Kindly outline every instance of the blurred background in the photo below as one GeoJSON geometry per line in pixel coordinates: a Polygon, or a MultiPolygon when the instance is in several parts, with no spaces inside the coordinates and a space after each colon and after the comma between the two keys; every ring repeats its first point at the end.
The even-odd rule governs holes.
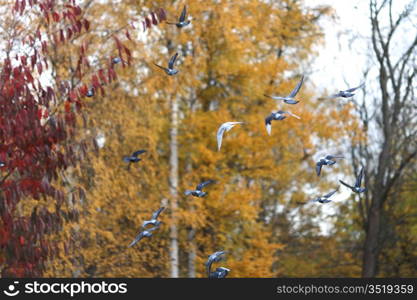
{"type": "MultiPolygon", "coordinates": [[[[7,148],[15,132],[6,139],[5,119],[18,118],[18,110],[3,110],[0,158],[6,165],[0,168],[0,229],[0,268],[2,276],[83,277],[206,277],[205,263],[209,254],[224,249],[228,254],[218,265],[231,269],[229,277],[417,277],[417,80],[417,1],[371,0],[367,1],[275,0],[103,1],[69,1],[83,13],[64,19],[65,1],[57,1],[49,9],[63,18],[46,23],[42,8],[30,7],[28,1],[2,1],[2,40],[15,40],[15,49],[4,42],[2,60],[41,46],[35,43],[24,49],[22,35],[30,36],[41,30],[43,40],[53,42],[58,29],[84,18],[90,23],[74,38],[65,32],[67,41],[43,54],[49,70],[37,73],[39,84],[57,91],[54,104],[41,106],[50,113],[67,111],[60,88],[64,80],[71,89],[85,84],[85,88],[97,87],[93,98],[80,93],[80,107],[68,107],[77,112],[71,131],[53,149],[61,149],[64,156],[73,151],[82,155],[70,159],[51,176],[39,175],[36,179],[42,187],[46,180],[59,192],[40,197],[44,190],[32,191],[22,190],[23,179],[35,176],[21,170],[14,153],[32,153],[27,143],[7,148]],[[89,72],[79,77],[80,66],[97,71],[113,57],[120,57],[124,62],[113,66],[118,78],[99,90],[89,72]],[[161,206],[168,208],[159,217],[163,223],[150,239],[144,239],[132,248],[126,248],[138,233],[142,222],[161,206]],[[263,94],[288,95],[303,74],[306,78],[294,106],[266,98],[263,94]],[[271,137],[265,130],[264,118],[277,109],[288,110],[301,117],[273,123],[271,137]],[[363,166],[367,192],[357,195],[339,184],[339,179],[352,184],[363,166]],[[316,176],[315,161],[327,154],[341,154],[345,156],[332,167],[324,167],[320,177],[316,176]],[[183,192],[208,179],[217,181],[207,188],[208,196],[203,198],[186,197],[183,192]],[[216,134],[219,125],[229,121],[245,122],[225,134],[221,151],[217,151],[216,134]],[[168,76],[152,63],[164,65],[176,51],[180,54],[175,66],[181,71],[175,76],[168,76]],[[160,9],[164,11],[168,20],[176,22],[185,4],[191,24],[181,29],[166,23],[160,9]],[[128,167],[122,158],[139,149],[147,150],[141,161],[128,167]],[[366,83],[351,99],[325,97],[356,86],[366,83]],[[340,187],[329,204],[305,203],[340,187]],[[51,231],[34,225],[36,220],[55,227],[51,231]],[[22,14],[10,13],[15,5],[20,9],[23,2],[27,5],[22,14]],[[38,247],[44,255],[36,256],[38,247]]],[[[36,126],[51,127],[50,116],[42,116],[36,126]]],[[[12,102],[3,97],[1,105],[19,102],[20,96],[15,95],[12,102]]],[[[46,163],[35,158],[26,162],[33,165],[46,163]]],[[[2,63],[3,74],[8,64],[2,63]]]]}

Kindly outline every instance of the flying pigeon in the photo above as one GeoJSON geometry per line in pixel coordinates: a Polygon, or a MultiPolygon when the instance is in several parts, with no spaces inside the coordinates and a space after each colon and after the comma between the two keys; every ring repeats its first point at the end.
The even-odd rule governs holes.
{"type": "Polygon", "coordinates": [[[210,255],[209,256],[207,262],[205,264],[208,272],[208,276],[210,276],[211,264],[212,266],[213,262],[218,262],[222,259],[222,255],[226,253],[225,251],[218,251],[210,255]]]}
{"type": "Polygon", "coordinates": [[[95,89],[91,88],[87,91],[86,96],[87,97],[93,97],[95,93],[94,94],[94,90],[95,89]]]}
{"type": "Polygon", "coordinates": [[[356,179],[355,185],[353,186],[350,185],[346,183],[341,180],[339,180],[340,182],[341,183],[352,190],[353,192],[358,193],[362,193],[366,191],[366,188],[361,188],[361,185],[364,173],[364,168],[362,168],[359,174],[356,179]]]}
{"type": "Polygon", "coordinates": [[[283,120],[287,117],[283,114],[287,114],[294,117],[298,119],[300,119],[300,117],[288,111],[284,111],[280,110],[279,111],[271,113],[265,120],[265,123],[266,129],[269,135],[271,134],[272,124],[271,124],[273,120],[283,120]]]}
{"type": "Polygon", "coordinates": [[[358,89],[364,86],[364,83],[362,83],[362,84],[354,88],[352,88],[342,91],[340,91],[336,94],[332,95],[326,98],[336,98],[338,97],[349,98],[355,95],[353,92],[358,89]]]}
{"type": "Polygon", "coordinates": [[[218,150],[219,152],[222,144],[223,134],[231,129],[236,125],[241,124],[243,124],[243,122],[225,122],[227,123],[223,123],[219,128],[217,132],[217,138],[218,150]]]}
{"type": "Polygon", "coordinates": [[[174,65],[176,60],[178,56],[178,53],[175,53],[170,59],[168,63],[168,68],[163,67],[155,63],[153,64],[165,71],[167,75],[172,76],[178,73],[180,71],[176,69],[174,69],[174,65]]]}
{"type": "Polygon", "coordinates": [[[322,203],[322,204],[331,202],[332,200],[329,199],[331,196],[337,192],[337,190],[334,190],[334,191],[327,194],[323,196],[317,198],[311,201],[313,202],[317,202],[322,203]]]}
{"type": "Polygon", "coordinates": [[[171,25],[175,25],[179,28],[185,27],[186,26],[190,24],[190,22],[189,20],[185,21],[187,11],[186,10],[186,5],[184,5],[184,7],[182,11],[178,21],[177,23],[167,22],[166,23],[171,25]]]}
{"type": "Polygon", "coordinates": [[[290,104],[296,104],[300,101],[294,99],[295,95],[296,96],[300,89],[303,83],[304,78],[304,74],[301,78],[301,79],[296,86],[289,95],[285,97],[277,96],[263,95],[270,98],[271,98],[275,100],[283,100],[285,103],[290,104]]]}
{"type": "Polygon", "coordinates": [[[112,63],[115,64],[117,64],[121,62],[122,61],[120,57],[116,57],[112,59],[112,63]]]}
{"type": "Polygon", "coordinates": [[[345,158],[342,156],[338,156],[328,155],[323,158],[320,158],[318,162],[316,164],[316,170],[317,176],[320,176],[321,172],[322,166],[327,165],[332,165],[336,163],[335,158],[345,158]]]}
{"type": "Polygon", "coordinates": [[[153,213],[153,214],[150,220],[145,220],[143,223],[142,227],[145,228],[146,228],[146,226],[150,224],[158,227],[161,223],[161,221],[157,220],[157,219],[162,211],[166,208],[164,207],[162,207],[153,213]]]}
{"type": "Polygon", "coordinates": [[[141,160],[138,156],[141,154],[146,152],[146,150],[140,150],[133,152],[131,156],[124,156],[122,160],[128,163],[127,169],[129,170],[130,168],[131,163],[135,163],[140,161],[141,160]]]}
{"type": "Polygon", "coordinates": [[[196,190],[186,190],[185,193],[186,196],[191,195],[195,197],[205,197],[207,194],[207,192],[203,192],[202,189],[206,186],[210,184],[216,182],[213,180],[207,180],[197,185],[196,190]]]}
{"type": "Polygon", "coordinates": [[[218,269],[217,267],[215,271],[210,273],[209,278],[225,278],[228,274],[230,271],[231,270],[223,267],[219,267],[218,269]]]}
{"type": "Polygon", "coordinates": [[[153,235],[152,232],[160,227],[156,226],[151,228],[150,228],[143,231],[138,234],[135,239],[131,243],[128,247],[132,247],[134,245],[138,242],[145,237],[151,238],[150,237],[153,235]]]}

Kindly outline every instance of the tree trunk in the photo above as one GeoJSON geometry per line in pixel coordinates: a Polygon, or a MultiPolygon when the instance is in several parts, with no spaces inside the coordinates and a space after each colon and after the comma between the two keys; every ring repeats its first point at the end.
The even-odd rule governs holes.
{"type": "Polygon", "coordinates": [[[364,249],[362,271],[362,277],[367,278],[375,277],[377,271],[378,251],[378,239],[380,228],[380,217],[381,213],[379,207],[372,207],[370,212],[367,226],[366,231],[366,235],[364,249]]]}
{"type": "Polygon", "coordinates": [[[176,215],[178,206],[178,176],[179,178],[178,169],[178,143],[177,139],[178,135],[178,99],[174,96],[172,100],[171,107],[171,119],[170,142],[170,189],[171,199],[170,203],[171,205],[172,219],[170,229],[171,248],[170,249],[171,271],[171,278],[179,278],[179,256],[177,219],[176,215]]]}
{"type": "MultiPolygon", "coordinates": [[[[196,246],[194,240],[195,233],[195,229],[191,227],[188,234],[188,245],[189,249],[188,256],[188,277],[191,278],[195,278],[196,276],[195,262],[196,256],[196,246]]],[[[196,210],[192,207],[191,211],[193,212],[196,210]]]]}

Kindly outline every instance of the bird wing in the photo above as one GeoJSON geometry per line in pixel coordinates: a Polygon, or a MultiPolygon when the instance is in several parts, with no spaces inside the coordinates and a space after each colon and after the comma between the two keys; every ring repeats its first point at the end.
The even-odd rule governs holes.
{"type": "Polygon", "coordinates": [[[329,160],[333,160],[335,158],[344,158],[344,156],[338,155],[327,155],[325,158],[329,160]]]}
{"type": "Polygon", "coordinates": [[[340,183],[351,189],[355,188],[346,183],[341,180],[339,180],[340,183]]]}
{"type": "Polygon", "coordinates": [[[329,198],[338,191],[336,190],[333,191],[323,196],[325,198],[329,198]]]}
{"type": "Polygon", "coordinates": [[[220,147],[221,149],[223,135],[227,127],[226,126],[227,125],[223,124],[219,127],[217,134],[217,137],[218,151],[220,151],[220,147]]]}
{"type": "Polygon", "coordinates": [[[180,16],[179,21],[179,22],[183,22],[185,21],[186,13],[186,5],[184,5],[184,7],[180,16]]]}
{"type": "Polygon", "coordinates": [[[127,247],[131,247],[133,246],[138,242],[144,237],[143,232],[142,232],[138,234],[134,240],[135,241],[132,241],[130,245],[127,247]]]}
{"type": "Polygon", "coordinates": [[[186,190],[184,194],[187,196],[191,195],[193,191],[191,190],[186,190]]]}
{"type": "Polygon", "coordinates": [[[364,84],[363,82],[362,84],[354,88],[346,89],[348,90],[344,91],[350,93],[353,92],[359,88],[360,88],[365,85],[364,84]]]}
{"type": "Polygon", "coordinates": [[[320,176],[322,167],[322,165],[319,161],[316,165],[316,170],[317,176],[320,176]]]}
{"type": "Polygon", "coordinates": [[[168,64],[168,68],[171,69],[175,68],[174,67],[175,62],[178,56],[178,53],[174,53],[176,54],[172,56],[168,64]]]}
{"type": "Polygon", "coordinates": [[[357,178],[355,183],[355,187],[360,187],[361,185],[362,180],[363,176],[364,168],[362,168],[357,178]]]}
{"type": "Polygon", "coordinates": [[[300,117],[288,111],[283,112],[288,114],[289,114],[289,115],[294,117],[298,119],[302,119],[300,117]]]}
{"type": "Polygon", "coordinates": [[[275,100],[285,100],[285,97],[275,96],[268,95],[264,94],[265,97],[267,97],[271,98],[275,100]]]}
{"type": "Polygon", "coordinates": [[[214,180],[208,180],[206,181],[205,181],[197,185],[196,189],[200,191],[206,186],[212,183],[214,183],[214,180]]]}
{"type": "Polygon", "coordinates": [[[301,78],[301,79],[293,90],[289,95],[288,97],[292,98],[296,96],[296,95],[299,91],[303,83],[304,78],[304,74],[301,78]]]}
{"type": "Polygon", "coordinates": [[[160,214],[165,208],[166,207],[162,207],[158,209],[158,210],[153,213],[152,218],[153,220],[158,218],[160,214]]]}
{"type": "Polygon", "coordinates": [[[132,156],[136,157],[141,154],[146,152],[146,150],[137,150],[139,151],[135,151],[132,155],[132,156]]]}
{"type": "Polygon", "coordinates": [[[123,159],[123,161],[129,163],[131,161],[131,157],[129,156],[124,156],[123,159]]]}
{"type": "Polygon", "coordinates": [[[330,95],[330,96],[325,97],[325,99],[328,99],[337,98],[341,96],[341,95],[340,91],[339,93],[330,95]]]}
{"type": "Polygon", "coordinates": [[[168,69],[159,65],[155,63],[153,63],[154,65],[165,71],[168,71],[168,69]]]}
{"type": "Polygon", "coordinates": [[[271,135],[272,123],[273,118],[273,114],[269,115],[265,120],[265,124],[268,135],[271,135]]]}

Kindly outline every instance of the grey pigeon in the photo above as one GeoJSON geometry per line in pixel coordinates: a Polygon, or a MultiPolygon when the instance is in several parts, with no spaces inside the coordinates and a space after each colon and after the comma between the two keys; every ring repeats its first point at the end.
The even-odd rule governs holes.
{"type": "Polygon", "coordinates": [[[213,180],[207,180],[197,185],[196,190],[186,190],[185,193],[186,196],[191,195],[195,197],[205,197],[207,194],[207,192],[203,192],[202,189],[206,186],[210,184],[216,182],[213,180]]]}
{"type": "Polygon", "coordinates": [[[336,163],[335,158],[344,158],[343,156],[339,156],[327,155],[324,157],[319,159],[319,160],[316,164],[316,170],[317,176],[320,176],[321,172],[322,166],[327,165],[332,165],[336,163]]]}
{"type": "Polygon", "coordinates": [[[117,64],[121,62],[122,61],[120,57],[116,57],[112,59],[112,63],[115,64],[117,64]]]}
{"type": "Polygon", "coordinates": [[[95,89],[91,88],[87,91],[86,96],[89,97],[93,97],[95,93],[94,94],[94,90],[95,89]]]}
{"type": "Polygon", "coordinates": [[[265,123],[266,129],[269,135],[271,134],[272,125],[272,121],[274,120],[281,121],[279,120],[283,120],[286,118],[285,114],[287,114],[294,117],[298,119],[300,119],[300,117],[288,111],[284,111],[280,110],[279,111],[271,113],[265,120],[265,123]]]}
{"type": "Polygon", "coordinates": [[[145,228],[146,228],[147,225],[160,226],[161,222],[162,221],[157,220],[157,219],[162,211],[166,208],[164,207],[162,207],[153,213],[153,214],[150,220],[145,220],[143,223],[142,227],[145,228]]]}
{"type": "Polygon", "coordinates": [[[138,156],[146,152],[146,150],[139,150],[134,152],[133,151],[132,155],[123,157],[123,161],[127,162],[128,164],[127,168],[129,171],[131,163],[136,163],[140,161],[141,160],[138,156]]]}
{"type": "Polygon", "coordinates": [[[312,200],[312,202],[317,202],[322,203],[322,204],[331,202],[332,200],[329,199],[331,196],[337,192],[337,190],[334,191],[329,193],[323,196],[319,197],[315,198],[317,199],[312,200]]]}
{"type": "Polygon", "coordinates": [[[168,63],[168,68],[163,67],[155,63],[153,64],[155,65],[166,72],[167,75],[172,76],[178,73],[180,71],[176,69],[174,69],[174,65],[176,60],[178,56],[178,53],[175,53],[170,59],[168,63]]]}
{"type": "Polygon", "coordinates": [[[179,28],[185,27],[186,26],[190,24],[190,22],[188,19],[186,22],[186,15],[187,11],[186,9],[186,5],[184,5],[184,7],[179,18],[178,22],[166,22],[166,23],[171,25],[175,25],[179,28]]]}
{"type": "Polygon", "coordinates": [[[303,83],[304,78],[304,74],[301,78],[301,79],[296,86],[289,95],[285,97],[277,96],[263,95],[270,98],[271,98],[275,100],[283,100],[285,103],[290,104],[297,104],[299,101],[293,98],[296,96],[300,89],[303,83]]]}
{"type": "Polygon", "coordinates": [[[222,144],[223,135],[226,131],[227,132],[232,129],[235,125],[242,124],[244,123],[242,122],[225,122],[227,123],[223,123],[219,128],[217,132],[217,138],[218,150],[219,152],[222,144]]]}
{"type": "Polygon", "coordinates": [[[223,255],[227,252],[225,251],[218,251],[210,255],[209,256],[207,262],[205,264],[208,272],[208,276],[210,276],[210,273],[211,267],[214,262],[218,262],[222,259],[222,255],[223,255]]]}
{"type": "Polygon", "coordinates": [[[131,247],[141,240],[146,237],[150,238],[153,235],[152,232],[160,227],[156,226],[145,230],[144,230],[137,235],[135,239],[131,243],[128,247],[131,247]]]}
{"type": "Polygon", "coordinates": [[[359,174],[356,179],[355,185],[353,186],[350,185],[346,183],[341,180],[339,180],[340,182],[341,183],[352,190],[353,192],[358,193],[362,193],[366,191],[366,188],[361,188],[361,185],[364,173],[364,168],[362,168],[359,174]]]}
{"type": "Polygon", "coordinates": [[[362,83],[362,84],[354,88],[351,88],[346,90],[340,91],[336,94],[334,94],[326,98],[336,98],[338,97],[349,98],[355,95],[353,92],[358,89],[364,86],[364,83],[362,83]]]}
{"type": "Polygon", "coordinates": [[[225,278],[228,274],[230,271],[231,270],[223,267],[219,267],[218,269],[217,267],[215,271],[210,273],[209,278],[225,278]]]}

